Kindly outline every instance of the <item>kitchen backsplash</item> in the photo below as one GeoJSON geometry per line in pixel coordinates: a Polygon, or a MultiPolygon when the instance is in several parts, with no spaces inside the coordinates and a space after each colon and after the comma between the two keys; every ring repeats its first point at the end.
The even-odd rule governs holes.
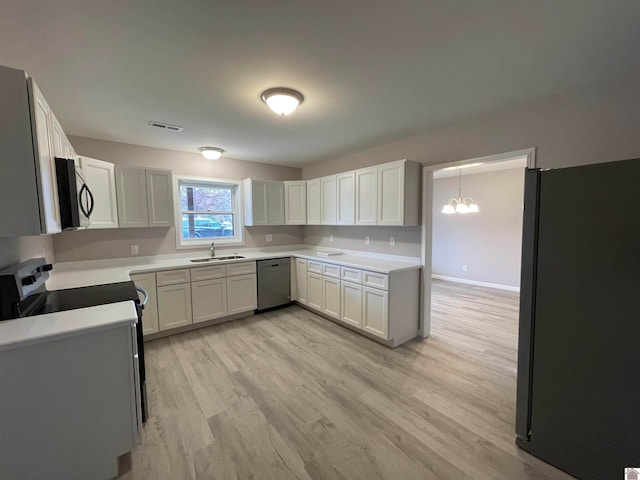
{"type": "Polygon", "coordinates": [[[55,262],[52,236],[32,236],[9,238],[0,237],[0,270],[14,263],[35,257],[44,257],[50,262],[55,262]]]}
{"type": "MultiPolygon", "coordinates": [[[[176,240],[174,228],[132,228],[128,229],[101,229],[64,232],[53,237],[53,244],[56,256],[56,261],[61,262],[131,257],[131,245],[137,245],[139,250],[138,256],[147,256],[194,252],[198,256],[201,252],[208,251],[207,246],[200,249],[176,249],[176,240]]],[[[302,243],[302,226],[297,226],[245,227],[244,232],[245,245],[227,247],[220,245],[215,248],[219,251],[230,251],[242,248],[294,245],[302,243]],[[267,234],[272,235],[272,241],[266,242],[267,234]]]]}

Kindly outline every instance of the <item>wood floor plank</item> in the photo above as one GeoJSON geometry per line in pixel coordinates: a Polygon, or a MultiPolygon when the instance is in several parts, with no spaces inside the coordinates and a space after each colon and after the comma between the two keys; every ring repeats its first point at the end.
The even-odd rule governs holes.
{"type": "Polygon", "coordinates": [[[518,294],[440,281],[433,281],[432,337],[424,341],[415,340],[394,351],[299,307],[294,306],[146,343],[150,417],[143,429],[143,444],[131,457],[131,469],[121,479],[185,480],[189,479],[368,480],[494,479],[498,480],[571,479],[568,475],[518,449],[514,444],[515,388],[516,377],[518,294]]]}

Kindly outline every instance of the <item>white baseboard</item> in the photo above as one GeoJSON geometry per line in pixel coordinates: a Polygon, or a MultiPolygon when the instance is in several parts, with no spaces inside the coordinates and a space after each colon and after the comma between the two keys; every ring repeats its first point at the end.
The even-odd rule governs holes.
{"type": "Polygon", "coordinates": [[[473,285],[486,287],[517,292],[521,291],[519,286],[515,286],[506,285],[491,283],[459,278],[440,275],[436,274],[432,274],[432,278],[437,279],[454,282],[473,285]]]}

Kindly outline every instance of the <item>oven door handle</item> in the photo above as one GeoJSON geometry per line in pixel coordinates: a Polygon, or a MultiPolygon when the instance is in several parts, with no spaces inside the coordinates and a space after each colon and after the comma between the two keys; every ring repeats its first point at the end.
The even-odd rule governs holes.
{"type": "Polygon", "coordinates": [[[136,286],[136,290],[144,295],[144,299],[141,304],[141,306],[144,310],[144,308],[147,303],[149,296],[147,292],[142,287],[136,286]]]}

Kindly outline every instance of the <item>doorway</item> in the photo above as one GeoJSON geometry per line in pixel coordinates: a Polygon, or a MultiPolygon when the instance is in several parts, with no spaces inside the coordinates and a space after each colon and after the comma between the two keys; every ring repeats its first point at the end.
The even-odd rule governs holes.
{"type": "MultiPolygon", "coordinates": [[[[427,338],[431,332],[432,304],[433,239],[434,223],[434,176],[441,176],[443,172],[452,172],[459,175],[461,171],[474,169],[487,172],[494,170],[503,170],[510,162],[519,161],[523,167],[535,168],[535,147],[523,150],[508,152],[501,154],[424,167],[423,172],[422,234],[422,262],[424,266],[423,270],[422,309],[421,315],[420,336],[427,338]]],[[[460,275],[461,278],[455,278],[464,280],[468,275],[460,275]]],[[[472,284],[474,280],[467,278],[467,282],[472,284]]],[[[458,196],[453,194],[458,192],[451,192],[453,197],[458,196]]],[[[481,283],[498,283],[475,281],[481,283]]],[[[460,267],[467,265],[463,263],[460,267]]]]}

